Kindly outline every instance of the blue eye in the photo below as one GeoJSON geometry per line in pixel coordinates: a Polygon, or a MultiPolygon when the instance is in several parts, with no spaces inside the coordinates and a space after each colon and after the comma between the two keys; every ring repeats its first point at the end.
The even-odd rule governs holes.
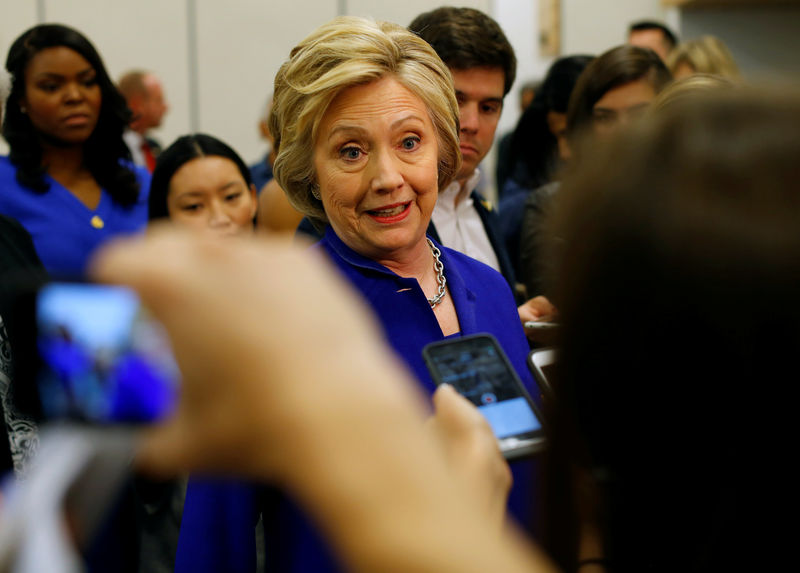
{"type": "Polygon", "coordinates": [[[345,147],[340,150],[340,156],[346,160],[350,160],[351,161],[356,160],[360,158],[362,153],[360,149],[351,145],[350,147],[345,147]]]}
{"type": "Polygon", "coordinates": [[[402,143],[403,149],[408,150],[412,150],[416,148],[420,143],[420,138],[415,136],[411,137],[411,136],[404,139],[402,143]]]}

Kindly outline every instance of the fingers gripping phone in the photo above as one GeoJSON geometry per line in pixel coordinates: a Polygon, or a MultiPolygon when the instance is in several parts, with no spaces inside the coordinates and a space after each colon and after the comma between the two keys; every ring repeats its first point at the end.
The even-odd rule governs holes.
{"type": "Polygon", "coordinates": [[[122,423],[129,424],[150,422],[163,418],[171,411],[176,399],[179,374],[165,331],[140,304],[136,293],[124,287],[82,283],[54,283],[44,284],[36,293],[36,343],[38,351],[38,387],[42,411],[46,419],[71,419],[94,423],[122,423]]]}
{"type": "Polygon", "coordinates": [[[436,384],[448,383],[475,405],[488,421],[494,432],[503,455],[509,460],[533,454],[541,450],[545,444],[545,436],[539,412],[496,339],[488,334],[479,334],[429,344],[423,350],[423,357],[436,384]]]}

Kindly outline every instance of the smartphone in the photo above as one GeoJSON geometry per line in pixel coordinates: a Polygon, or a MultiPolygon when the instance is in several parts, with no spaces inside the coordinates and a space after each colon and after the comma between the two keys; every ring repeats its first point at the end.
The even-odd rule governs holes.
{"type": "Polygon", "coordinates": [[[559,327],[559,323],[550,321],[546,319],[542,319],[535,321],[526,321],[523,326],[527,329],[531,329],[546,330],[555,329],[559,327]]]}
{"type": "Polygon", "coordinates": [[[136,424],[156,421],[168,415],[175,405],[180,375],[170,348],[169,340],[163,328],[140,303],[137,295],[126,287],[72,282],[53,282],[42,285],[36,294],[35,318],[38,358],[36,377],[42,413],[45,419],[67,419],[100,424],[136,424]]]}
{"type": "Polygon", "coordinates": [[[545,435],[538,410],[496,339],[488,334],[478,334],[429,344],[423,350],[423,357],[436,384],[448,383],[475,405],[488,421],[494,432],[501,450],[506,459],[514,459],[534,454],[545,446],[545,435]]]}
{"type": "Polygon", "coordinates": [[[533,349],[528,356],[527,364],[537,384],[545,396],[553,396],[553,386],[552,381],[554,368],[557,358],[557,351],[553,348],[533,349]]]}

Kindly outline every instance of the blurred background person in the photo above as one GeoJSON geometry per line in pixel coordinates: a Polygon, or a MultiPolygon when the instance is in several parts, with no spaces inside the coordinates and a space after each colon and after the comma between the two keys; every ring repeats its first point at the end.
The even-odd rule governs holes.
{"type": "MultiPolygon", "coordinates": [[[[498,195],[498,201],[501,197],[504,183],[508,178],[512,169],[509,153],[513,131],[512,130],[502,135],[498,140],[497,145],[495,172],[495,182],[498,195]]],[[[541,87],[542,81],[527,81],[520,86],[519,91],[519,113],[521,116],[534,100],[536,94],[541,87]]]]}
{"type": "Polygon", "coordinates": [[[550,182],[558,167],[560,162],[569,158],[570,153],[566,138],[567,124],[567,109],[571,95],[579,76],[595,57],[580,55],[561,58],[555,61],[548,71],[536,97],[520,119],[514,134],[509,153],[515,168],[503,193],[503,197],[525,192],[550,182]]]}
{"type": "Polygon", "coordinates": [[[160,127],[164,116],[168,110],[168,106],[163,90],[161,82],[157,76],[151,72],[139,70],[134,70],[123,74],[118,83],[118,88],[125,98],[128,106],[133,114],[131,121],[124,135],[125,141],[129,148],[134,161],[137,165],[145,167],[152,173],[155,166],[155,161],[161,150],[161,144],[150,135],[150,130],[160,127]]]}
{"type": "MultiPolygon", "coordinates": [[[[275,158],[275,147],[274,138],[270,130],[269,119],[274,99],[270,96],[264,116],[260,122],[259,127],[262,136],[269,144],[269,151],[262,161],[250,166],[251,174],[258,193],[258,228],[270,232],[289,234],[294,234],[303,219],[303,214],[293,206],[285,192],[274,178],[272,168],[275,158]]],[[[315,235],[314,227],[308,226],[310,234],[315,235]]]]}
{"type": "Polygon", "coordinates": [[[548,183],[557,169],[559,160],[568,159],[569,151],[566,141],[566,117],[569,100],[577,79],[594,57],[586,55],[576,55],[558,59],[550,67],[533,102],[523,113],[513,134],[509,154],[509,158],[513,166],[509,179],[509,183],[502,192],[501,197],[522,193],[548,183]]]}
{"type": "Polygon", "coordinates": [[[124,100],[109,78],[100,56],[88,40],[77,31],[62,25],[39,25],[25,32],[11,45],[5,65],[12,78],[12,88],[7,102],[3,134],[10,147],[9,157],[0,157],[0,213],[17,219],[31,235],[42,263],[50,272],[78,276],[83,274],[88,257],[97,246],[116,234],[137,232],[146,225],[149,173],[130,164],[130,153],[121,136],[131,116],[124,100]]]}
{"type": "Polygon", "coordinates": [[[34,280],[47,278],[29,233],[14,219],[0,215],[0,303],[0,411],[2,415],[0,422],[0,476],[12,472],[16,477],[24,478],[38,449],[38,430],[35,418],[37,410],[35,397],[31,395],[31,386],[29,380],[16,374],[15,353],[20,351],[22,344],[18,339],[14,339],[15,331],[14,295],[20,280],[34,280]]]}
{"type": "MultiPolygon", "coordinates": [[[[499,205],[499,219],[506,246],[517,274],[521,279],[519,264],[520,254],[519,244],[525,201],[531,192],[553,181],[562,162],[569,159],[570,153],[566,138],[566,117],[569,100],[578,77],[593,58],[589,56],[578,55],[558,59],[550,68],[533,102],[522,115],[513,133],[507,157],[514,170],[506,182],[499,205]]],[[[533,295],[540,293],[527,293],[533,295]]]]}
{"type": "Polygon", "coordinates": [[[740,78],[740,73],[738,67],[732,55],[726,45],[717,37],[707,35],[698,39],[685,42],[679,45],[669,56],[667,63],[672,73],[676,79],[681,79],[697,73],[711,74],[729,78],[740,78]]]}
{"type": "Polygon", "coordinates": [[[665,63],[669,55],[678,43],[677,35],[663,23],[654,21],[646,20],[632,23],[629,27],[628,32],[628,44],[639,47],[652,49],[665,63]]]}
{"type": "Polygon", "coordinates": [[[221,140],[207,134],[193,134],[180,137],[160,154],[152,179],[149,197],[149,221],[165,219],[190,228],[220,236],[228,236],[253,233],[257,205],[256,188],[250,178],[250,171],[236,152],[221,140]]]}
{"type": "Polygon", "coordinates": [[[10,89],[10,78],[5,70],[0,70],[0,125],[2,125],[3,113],[4,113],[5,103],[7,97],[10,89]]]}
{"type": "Polygon", "coordinates": [[[267,145],[267,151],[261,160],[249,166],[252,181],[259,193],[268,182],[273,179],[272,165],[275,159],[274,148],[274,140],[269,129],[269,116],[272,106],[272,96],[270,95],[264,108],[264,113],[259,121],[258,126],[261,137],[267,145]]]}
{"type": "Polygon", "coordinates": [[[539,88],[541,87],[541,81],[530,80],[523,83],[519,88],[519,110],[521,114],[533,101],[539,88]]]}
{"type": "Polygon", "coordinates": [[[676,79],[660,92],[651,105],[647,115],[656,115],[669,108],[687,99],[692,99],[705,94],[722,93],[722,90],[742,87],[738,82],[722,76],[698,73],[683,79],[676,79]]]}
{"type": "Polygon", "coordinates": [[[258,228],[269,232],[296,235],[300,226],[300,235],[319,239],[319,233],[305,220],[302,212],[295,208],[277,181],[273,178],[262,188],[258,198],[258,228]]]}
{"type": "MultiPolygon", "coordinates": [[[[661,59],[650,49],[624,45],[610,50],[593,60],[580,75],[571,95],[566,120],[566,142],[572,154],[570,162],[579,164],[583,154],[592,154],[599,144],[641,116],[660,91],[673,79],[661,59]]],[[[529,194],[525,203],[519,243],[520,280],[525,285],[529,295],[548,293],[549,261],[542,258],[542,224],[547,215],[551,199],[558,192],[559,184],[552,184],[538,189],[529,194]]]]}

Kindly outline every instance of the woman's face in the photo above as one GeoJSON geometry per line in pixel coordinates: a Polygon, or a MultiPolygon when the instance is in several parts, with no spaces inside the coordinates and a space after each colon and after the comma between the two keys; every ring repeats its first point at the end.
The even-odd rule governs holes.
{"type": "Polygon", "coordinates": [[[70,48],[59,46],[42,50],[32,57],[25,71],[25,95],[20,103],[36,131],[46,138],[69,144],[82,144],[88,139],[97,125],[102,103],[102,95],[95,70],[85,58],[70,48]]]}
{"type": "Polygon", "coordinates": [[[234,162],[222,156],[208,156],[191,160],[180,167],[175,173],[170,181],[167,199],[167,209],[170,220],[193,229],[222,236],[249,234],[253,232],[253,221],[257,205],[255,186],[248,187],[242,175],[234,162]]]}
{"type": "Polygon", "coordinates": [[[641,115],[655,98],[656,94],[652,85],[647,79],[643,78],[616,87],[608,91],[595,104],[592,109],[593,126],[595,135],[605,136],[614,132],[620,127],[626,125],[632,120],[641,115]]]}
{"type": "Polygon", "coordinates": [[[571,159],[571,151],[569,147],[567,135],[567,114],[550,110],[546,115],[546,121],[550,132],[555,138],[557,142],[558,153],[561,160],[565,161],[571,159]]]}
{"type": "Polygon", "coordinates": [[[313,160],[321,197],[326,214],[335,232],[350,248],[363,255],[379,261],[399,261],[425,243],[425,234],[438,194],[438,151],[437,134],[424,103],[394,78],[386,77],[368,84],[349,88],[341,92],[331,103],[320,123],[313,160]]]}

